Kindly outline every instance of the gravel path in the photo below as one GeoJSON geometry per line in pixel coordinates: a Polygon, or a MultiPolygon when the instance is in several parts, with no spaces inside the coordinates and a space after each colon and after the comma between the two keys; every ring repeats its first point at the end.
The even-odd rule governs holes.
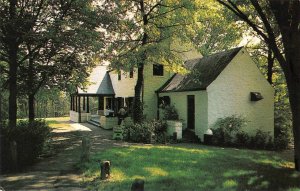
{"type": "Polygon", "coordinates": [[[108,131],[86,123],[77,124],[79,123],[70,123],[68,128],[54,130],[53,142],[55,153],[50,157],[41,159],[41,161],[20,173],[9,174],[1,175],[0,180],[0,191],[2,186],[5,191],[14,190],[26,191],[31,190],[69,191],[86,190],[81,186],[82,178],[81,173],[77,170],[75,166],[80,160],[81,148],[81,141],[83,136],[87,136],[91,137],[92,143],[91,153],[104,149],[113,147],[126,146],[126,143],[112,140],[112,131],[108,131]]]}

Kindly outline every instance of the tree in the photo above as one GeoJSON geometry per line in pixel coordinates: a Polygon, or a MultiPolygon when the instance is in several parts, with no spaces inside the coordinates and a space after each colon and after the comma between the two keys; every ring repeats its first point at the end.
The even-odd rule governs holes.
{"type": "Polygon", "coordinates": [[[106,26],[108,32],[109,46],[106,52],[113,53],[108,56],[113,68],[128,70],[133,67],[137,68],[137,82],[135,88],[135,93],[133,118],[136,123],[142,121],[143,112],[141,100],[141,92],[143,84],[143,76],[144,66],[149,63],[157,63],[162,64],[171,68],[175,68],[179,69],[183,62],[178,51],[171,46],[174,41],[179,41],[183,43],[189,41],[189,34],[194,32],[193,28],[196,23],[196,14],[195,13],[197,2],[186,0],[179,1],[175,0],[145,0],[111,1],[107,0],[103,4],[106,10],[110,11],[115,20],[113,24],[106,26]]]}
{"type": "Polygon", "coordinates": [[[195,31],[196,31],[196,35],[192,35],[192,40],[195,45],[199,51],[203,56],[210,55],[210,54],[234,47],[242,40],[242,35],[247,29],[243,23],[239,22],[238,23],[239,19],[223,6],[218,3],[214,1],[209,0],[207,1],[201,1],[201,9],[197,15],[198,27],[195,31]]]}
{"type": "Polygon", "coordinates": [[[240,1],[226,0],[215,0],[217,1],[229,9],[244,21],[262,38],[272,51],[275,57],[283,71],[286,81],[289,94],[289,99],[292,115],[293,123],[293,129],[295,153],[295,169],[300,172],[300,27],[300,2],[297,0],[266,0],[260,3],[256,0],[247,0],[248,4],[256,11],[259,18],[263,24],[262,26],[258,26],[244,10],[240,5],[240,1]],[[275,21],[280,33],[281,37],[279,41],[276,38],[276,28],[272,27],[272,21],[275,21]],[[281,44],[283,48],[283,52],[281,52],[281,44]],[[262,6],[264,2],[267,6],[262,6]]]}
{"type": "Polygon", "coordinates": [[[19,80],[23,80],[29,99],[30,104],[30,118],[34,118],[33,107],[32,107],[35,94],[40,87],[46,84],[53,84],[55,80],[66,80],[69,78],[60,78],[63,77],[74,75],[69,71],[76,70],[85,70],[86,65],[79,63],[80,61],[84,61],[93,53],[102,48],[95,43],[101,37],[100,33],[95,31],[95,29],[101,16],[92,2],[92,0],[88,1],[81,0],[77,1],[73,0],[61,1],[31,0],[4,0],[0,2],[0,61],[6,62],[7,66],[9,90],[9,121],[11,128],[16,126],[17,101],[17,96],[20,92],[18,86],[18,72],[21,73],[19,80]],[[80,64],[74,65],[75,61],[80,64]]]}

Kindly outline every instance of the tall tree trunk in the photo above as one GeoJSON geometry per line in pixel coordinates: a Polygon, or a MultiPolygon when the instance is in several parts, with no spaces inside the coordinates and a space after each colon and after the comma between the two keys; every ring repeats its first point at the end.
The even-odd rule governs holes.
{"type": "MultiPolygon", "coordinates": [[[[2,101],[3,97],[2,99],[2,94],[0,91],[0,125],[1,125],[1,123],[3,120],[2,105],[2,101]]],[[[2,85],[1,83],[0,86],[2,85]]],[[[0,90],[1,92],[1,88],[0,90]]],[[[1,127],[1,126],[0,126],[0,127],[1,127]]]]}
{"type": "MultiPolygon", "coordinates": [[[[143,53],[138,64],[138,75],[137,82],[135,88],[135,97],[133,107],[133,119],[135,123],[138,123],[142,121],[143,119],[143,104],[141,100],[142,88],[143,88],[144,80],[144,73],[143,75],[144,69],[144,63],[146,59],[146,52],[143,52],[143,53]]],[[[148,23],[148,18],[147,14],[145,14],[144,0],[140,0],[139,3],[140,7],[139,8],[141,15],[143,19],[143,25],[145,29],[148,23]]],[[[148,40],[148,36],[146,32],[144,32],[141,46],[142,46],[146,45],[148,40]]]]}
{"type": "Polygon", "coordinates": [[[34,82],[33,75],[34,77],[33,64],[34,64],[33,62],[32,51],[30,45],[27,45],[27,48],[29,52],[29,57],[28,62],[29,60],[28,73],[28,80],[27,85],[29,93],[28,96],[28,117],[30,122],[34,121],[35,117],[35,109],[34,105],[35,93],[34,87],[35,89],[34,82]]]}
{"type": "Polygon", "coordinates": [[[288,84],[289,94],[289,98],[291,107],[293,123],[292,122],[293,126],[294,144],[294,151],[295,169],[298,171],[300,171],[300,82],[294,81],[289,81],[288,84]]]}
{"type": "Polygon", "coordinates": [[[134,122],[137,123],[141,122],[143,118],[143,107],[141,99],[141,96],[143,84],[143,80],[144,63],[140,63],[138,69],[138,75],[137,82],[135,88],[135,96],[133,108],[134,108],[133,117],[134,122]]]}
{"type": "Polygon", "coordinates": [[[273,69],[275,56],[274,58],[271,48],[269,46],[268,51],[268,59],[267,57],[268,62],[267,65],[268,63],[267,79],[270,84],[273,84],[272,78],[273,74],[273,69]]]}
{"type": "Polygon", "coordinates": [[[29,121],[32,121],[30,122],[34,121],[35,117],[35,105],[34,100],[35,102],[35,98],[34,94],[30,94],[28,97],[28,115],[29,121]]]}
{"type": "Polygon", "coordinates": [[[17,48],[12,46],[9,55],[9,126],[12,128],[16,127],[17,115],[17,48]]]}
{"type": "Polygon", "coordinates": [[[17,33],[15,29],[16,9],[17,0],[11,0],[9,10],[11,22],[8,27],[8,38],[7,36],[8,43],[7,41],[9,52],[8,50],[9,62],[9,126],[12,128],[16,127],[17,115],[17,70],[18,66],[17,59],[18,46],[17,37],[17,33]]]}

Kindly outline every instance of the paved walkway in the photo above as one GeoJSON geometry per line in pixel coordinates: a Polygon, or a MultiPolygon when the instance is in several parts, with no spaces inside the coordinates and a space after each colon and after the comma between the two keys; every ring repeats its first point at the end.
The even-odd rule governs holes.
{"type": "Polygon", "coordinates": [[[86,190],[81,186],[82,178],[81,173],[77,170],[75,165],[79,162],[81,150],[81,141],[83,136],[90,136],[92,141],[92,152],[93,152],[112,147],[125,146],[126,144],[122,142],[112,140],[112,131],[104,130],[86,123],[81,124],[75,123],[70,123],[68,128],[56,129],[54,133],[53,143],[55,152],[52,156],[43,159],[33,166],[21,173],[2,175],[0,178],[0,184],[4,189],[5,191],[14,190],[35,190],[66,191],[71,190],[69,191],[86,190]]]}

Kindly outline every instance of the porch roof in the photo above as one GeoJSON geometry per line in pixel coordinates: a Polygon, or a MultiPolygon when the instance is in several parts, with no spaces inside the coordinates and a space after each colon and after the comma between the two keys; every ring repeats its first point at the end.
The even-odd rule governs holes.
{"type": "Polygon", "coordinates": [[[110,77],[109,72],[108,74],[107,67],[105,66],[101,66],[101,65],[94,68],[89,78],[88,77],[88,82],[89,84],[85,89],[77,88],[77,94],[80,95],[115,95],[115,94],[110,77]]]}
{"type": "Polygon", "coordinates": [[[186,75],[176,74],[161,87],[157,92],[177,92],[190,91],[205,90],[218,76],[242,48],[242,47],[232,49],[214,54],[205,57],[188,60],[185,63],[186,68],[191,72],[186,75]]]}

